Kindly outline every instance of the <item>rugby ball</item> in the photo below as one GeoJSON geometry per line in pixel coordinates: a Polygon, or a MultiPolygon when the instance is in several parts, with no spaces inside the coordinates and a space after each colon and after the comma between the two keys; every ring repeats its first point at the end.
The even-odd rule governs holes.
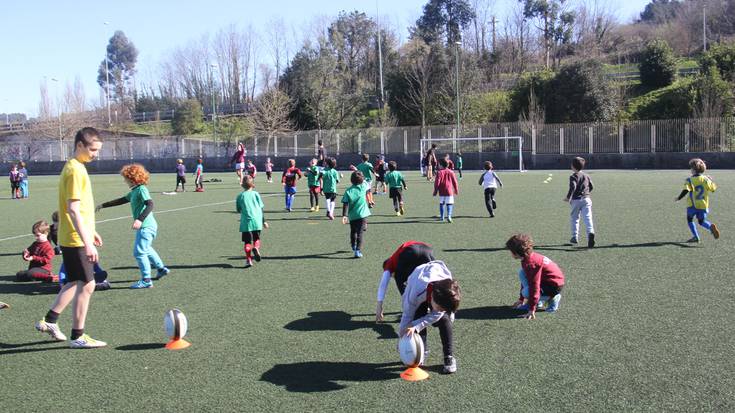
{"type": "Polygon", "coordinates": [[[414,333],[412,334],[403,336],[399,341],[398,349],[401,361],[408,367],[415,367],[422,364],[424,356],[424,347],[423,342],[419,334],[414,333]]]}
{"type": "Polygon", "coordinates": [[[167,336],[174,340],[180,339],[184,337],[188,328],[188,322],[186,316],[178,309],[167,310],[164,316],[164,326],[167,336]]]}

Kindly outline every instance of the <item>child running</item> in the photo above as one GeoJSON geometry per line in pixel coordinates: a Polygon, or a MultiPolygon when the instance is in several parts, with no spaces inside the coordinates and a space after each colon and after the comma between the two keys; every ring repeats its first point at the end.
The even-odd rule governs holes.
{"type": "Polygon", "coordinates": [[[343,204],[342,215],[342,223],[346,225],[349,221],[350,227],[350,242],[355,258],[362,258],[363,235],[367,225],[367,217],[371,215],[369,207],[368,194],[370,194],[370,186],[365,180],[362,172],[358,171],[354,171],[351,176],[351,180],[352,186],[346,190],[341,200],[343,204]]]}
{"type": "Polygon", "coordinates": [[[595,245],[595,233],[592,215],[592,203],[590,195],[593,190],[593,185],[590,177],[582,171],[586,162],[584,158],[579,157],[575,157],[572,162],[572,168],[573,172],[570,176],[569,181],[569,189],[567,194],[563,201],[571,203],[571,210],[570,223],[572,236],[569,242],[574,245],[578,243],[579,223],[581,214],[584,220],[588,237],[588,248],[593,248],[595,245]]]}
{"type": "Polygon", "coordinates": [[[521,269],[518,274],[521,281],[521,292],[518,300],[513,304],[514,308],[528,311],[523,317],[527,319],[535,319],[535,315],[540,303],[547,301],[546,312],[552,313],[558,310],[561,298],[561,292],[565,283],[565,277],[558,265],[548,258],[533,251],[534,243],[530,236],[525,234],[515,234],[506,243],[506,247],[511,253],[513,258],[521,260],[521,269]]]}
{"type": "Polygon", "coordinates": [[[124,166],[120,173],[131,190],[128,194],[120,198],[99,205],[96,210],[130,203],[133,219],[132,229],[137,231],[133,250],[133,254],[138,264],[142,278],[132,285],[131,289],[141,289],[153,287],[151,275],[151,265],[157,269],[157,280],[168,274],[170,270],[166,267],[157,253],[153,248],[152,244],[157,235],[157,223],[153,215],[153,201],[146,186],[150,176],[147,170],[141,164],[132,164],[124,166]]]}
{"type": "Polygon", "coordinates": [[[364,178],[364,182],[366,182],[369,188],[372,192],[372,177],[375,173],[374,167],[369,161],[369,155],[365,153],[361,157],[363,162],[362,162],[356,166],[356,169],[360,171],[364,178]]]}
{"type": "Polygon", "coordinates": [[[287,168],[283,171],[282,178],[282,184],[284,188],[285,196],[285,208],[288,212],[292,212],[293,202],[296,192],[296,187],[297,181],[303,177],[301,170],[295,166],[295,159],[288,159],[287,168]]]}
{"type": "Polygon", "coordinates": [[[397,163],[391,160],[388,164],[389,171],[385,178],[385,180],[389,188],[389,195],[393,202],[393,206],[397,216],[401,216],[405,214],[405,210],[402,195],[403,190],[407,189],[406,183],[401,173],[397,169],[397,163]]]}
{"type": "Polygon", "coordinates": [[[448,164],[446,158],[439,159],[440,170],[437,172],[434,183],[434,189],[433,196],[439,195],[440,199],[439,217],[439,221],[443,222],[445,215],[444,208],[446,204],[446,218],[448,223],[452,223],[452,216],[454,204],[454,196],[458,194],[458,185],[456,177],[451,169],[448,168],[448,164]]]}
{"type": "Polygon", "coordinates": [[[692,220],[696,217],[700,226],[710,231],[715,239],[719,238],[720,232],[716,224],[707,221],[707,215],[709,212],[709,193],[715,193],[717,186],[710,176],[704,175],[706,171],[706,164],[702,159],[694,158],[689,161],[692,175],[686,179],[684,187],[679,196],[675,198],[675,201],[679,201],[688,194],[687,201],[687,221],[689,229],[693,236],[688,242],[695,243],[700,243],[700,238],[696,226],[692,220]]]}
{"type": "Polygon", "coordinates": [[[503,183],[493,169],[493,165],[491,161],[484,161],[484,167],[485,171],[481,176],[478,183],[480,185],[484,188],[484,193],[485,205],[491,219],[495,216],[494,210],[497,209],[497,204],[495,198],[495,193],[498,188],[503,186],[503,183]]]}
{"type": "Polygon", "coordinates": [[[420,335],[424,344],[425,356],[428,352],[426,328],[432,325],[439,328],[444,357],[443,374],[449,374],[456,372],[457,366],[453,351],[453,323],[450,316],[457,311],[461,298],[461,292],[458,282],[454,280],[450,271],[442,261],[432,261],[416,267],[407,279],[405,291],[402,296],[402,314],[399,327],[399,336],[401,337],[415,333],[420,335]]]}
{"type": "Polygon", "coordinates": [[[318,159],[312,159],[309,164],[309,166],[306,171],[308,189],[309,189],[310,212],[319,211],[319,194],[321,191],[322,179],[322,175],[318,166],[317,165],[318,159]]]}
{"type": "Polygon", "coordinates": [[[21,282],[37,280],[46,283],[57,282],[59,277],[52,274],[52,262],[55,255],[53,248],[48,240],[48,236],[50,228],[49,224],[42,220],[35,223],[32,227],[32,232],[36,240],[26,249],[22,253],[23,260],[29,263],[27,271],[19,271],[16,275],[16,280],[21,282]]]}
{"type": "Polygon", "coordinates": [[[460,181],[462,178],[463,160],[463,156],[461,152],[458,152],[456,156],[456,169],[458,172],[460,181]]]}
{"type": "Polygon", "coordinates": [[[267,183],[272,183],[272,179],[273,165],[269,156],[266,160],[264,168],[266,173],[267,183]]]}
{"type": "Polygon", "coordinates": [[[186,179],[185,177],[186,169],[182,159],[177,159],[177,163],[176,170],[177,174],[176,187],[174,192],[178,192],[179,185],[181,187],[182,192],[185,192],[185,187],[186,179]]]}
{"type": "Polygon", "coordinates": [[[264,227],[267,229],[270,226],[265,221],[263,212],[264,206],[263,202],[258,192],[254,190],[254,178],[251,176],[244,176],[242,186],[244,190],[236,198],[236,211],[241,214],[240,225],[246,258],[246,263],[245,268],[250,268],[253,264],[253,257],[257,263],[261,261],[260,246],[260,233],[264,227]]]}
{"type": "Polygon", "coordinates": [[[250,160],[248,160],[247,163],[246,170],[247,174],[255,179],[257,173],[257,169],[254,163],[250,160]]]}
{"type": "Polygon", "coordinates": [[[336,202],[337,190],[337,185],[340,180],[340,176],[336,169],[336,158],[326,158],[326,167],[322,173],[322,190],[325,197],[326,207],[327,210],[326,215],[330,220],[334,220],[334,211],[336,202]]]}
{"type": "Polygon", "coordinates": [[[197,164],[194,175],[195,181],[196,192],[202,192],[204,191],[203,186],[203,161],[200,157],[197,161],[197,164]]]}
{"type": "Polygon", "coordinates": [[[383,194],[387,192],[386,187],[385,178],[387,170],[387,165],[385,161],[383,155],[379,155],[378,160],[375,166],[375,173],[376,179],[375,194],[383,194]]]}

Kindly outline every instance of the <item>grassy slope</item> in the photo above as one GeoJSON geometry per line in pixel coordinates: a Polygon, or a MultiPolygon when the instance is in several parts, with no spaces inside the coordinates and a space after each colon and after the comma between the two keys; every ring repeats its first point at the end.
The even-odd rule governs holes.
{"type": "MultiPolygon", "coordinates": [[[[714,171],[722,190],[715,196],[713,218],[723,229],[723,238],[715,243],[707,234],[699,247],[678,243],[689,236],[683,217],[684,205],[672,203],[685,172],[593,172],[595,220],[600,248],[590,251],[568,247],[568,207],[563,204],[567,171],[556,171],[550,184],[543,184],[547,171],[501,174],[506,185],[498,194],[499,217],[486,219],[475,174],[465,174],[453,225],[431,221],[437,206],[426,183],[410,174],[407,217],[394,218],[388,200],[380,197],[366,237],[365,258],[359,262],[348,257],[348,228],[302,209],[290,214],[281,211],[280,185],[259,183],[272,228],[264,234],[264,261],[249,270],[242,269],[241,247],[232,201],[238,191],[231,175],[218,175],[224,183],[208,185],[206,194],[159,195],[173,186],[173,175],[154,175],[150,188],[155,197],[160,232],[154,246],[174,272],[151,290],[132,291],[125,288],[138,276],[131,253],[133,235],[128,218],[98,224],[105,241],[101,262],[110,272],[115,289],[94,295],[87,331],[111,344],[107,349],[74,352],[34,331],[31,324],[42,316],[53,299],[53,290],[10,281],[23,262],[15,253],[30,244],[31,237],[0,242],[0,299],[14,306],[0,313],[0,401],[12,411],[51,411],[74,404],[81,410],[276,410],[394,410],[399,405],[470,410],[533,410],[550,407],[560,410],[733,410],[735,387],[731,306],[734,218],[725,211],[735,200],[733,171],[714,171]],[[454,329],[460,372],[449,377],[438,374],[440,359],[438,332],[430,331],[430,380],[409,384],[397,378],[394,323],[377,326],[371,322],[381,262],[401,242],[409,239],[429,241],[461,282],[464,298],[454,329]],[[517,297],[517,264],[502,247],[507,236],[516,231],[532,232],[540,251],[559,263],[568,276],[560,313],[530,322],[517,319],[504,307],[517,297]],[[192,347],[179,353],[162,350],[164,309],[179,306],[189,317],[192,347]],[[70,381],[84,385],[86,397],[80,399],[62,383],[70,381]],[[166,213],[159,211],[218,202],[226,203],[166,213]],[[36,389],[49,386],[51,395],[36,389]]],[[[29,201],[0,200],[0,214],[12,218],[3,222],[0,239],[27,232],[35,219],[49,217],[55,203],[55,178],[38,178],[32,179],[29,201]]],[[[94,176],[95,197],[99,202],[122,195],[126,189],[117,176],[94,176]]],[[[399,296],[392,285],[385,306],[390,322],[398,316],[399,296]]],[[[128,216],[127,206],[100,212],[99,220],[128,216]]],[[[68,310],[59,321],[67,333],[71,322],[68,310]]],[[[308,201],[302,188],[296,206],[304,207],[308,201]]]]}

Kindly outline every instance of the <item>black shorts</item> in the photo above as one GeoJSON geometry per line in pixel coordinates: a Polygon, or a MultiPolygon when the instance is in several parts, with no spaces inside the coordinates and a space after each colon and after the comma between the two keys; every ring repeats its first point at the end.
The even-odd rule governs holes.
{"type": "Polygon", "coordinates": [[[561,292],[564,286],[565,285],[558,286],[547,284],[541,284],[541,294],[542,296],[546,296],[553,297],[561,292]]]}
{"type": "Polygon", "coordinates": [[[327,200],[331,201],[335,201],[336,199],[337,194],[335,193],[326,193],[325,191],[324,195],[327,200]]]}
{"type": "Polygon", "coordinates": [[[94,275],[94,263],[90,262],[86,256],[84,247],[67,247],[61,246],[63,262],[65,269],[67,282],[75,281],[92,282],[95,280],[94,275]]]}
{"type": "Polygon", "coordinates": [[[385,182],[385,174],[377,174],[376,177],[376,181],[379,182],[385,182]]]}
{"type": "Polygon", "coordinates": [[[399,197],[402,195],[402,188],[398,187],[399,188],[389,188],[389,197],[392,199],[399,197]]]}
{"type": "Polygon", "coordinates": [[[404,249],[398,257],[397,263],[394,275],[394,279],[398,288],[398,289],[402,296],[405,290],[407,281],[410,275],[418,266],[434,260],[433,251],[432,247],[424,244],[414,244],[404,249]]]}
{"type": "Polygon", "coordinates": [[[177,185],[181,184],[185,184],[186,183],[186,179],[185,176],[178,176],[177,174],[177,185]]]}
{"type": "Polygon", "coordinates": [[[242,241],[247,244],[252,244],[260,239],[260,231],[252,231],[250,232],[242,232],[242,241]]]}

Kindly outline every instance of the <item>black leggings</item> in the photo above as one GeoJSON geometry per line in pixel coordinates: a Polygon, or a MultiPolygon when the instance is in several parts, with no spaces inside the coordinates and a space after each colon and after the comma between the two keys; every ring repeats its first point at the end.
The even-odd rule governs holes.
{"type": "Polygon", "coordinates": [[[485,204],[486,208],[490,215],[490,216],[494,216],[495,202],[494,197],[496,189],[497,188],[487,188],[484,190],[485,204]]]}
{"type": "Polygon", "coordinates": [[[424,244],[414,244],[407,247],[400,253],[394,274],[394,279],[401,296],[403,295],[409,275],[420,265],[425,264],[436,259],[433,255],[433,250],[431,246],[424,244]]]}
{"type": "MultiPolygon", "coordinates": [[[[433,324],[433,326],[439,329],[440,336],[444,357],[453,355],[453,331],[449,313],[445,313],[440,320],[433,324]]],[[[420,305],[414,316],[414,321],[425,316],[429,313],[429,305],[425,302],[420,305]]],[[[428,328],[422,330],[419,334],[421,337],[424,344],[424,349],[428,350],[427,341],[427,336],[428,328]]]]}
{"type": "Polygon", "coordinates": [[[459,174],[459,177],[462,178],[462,168],[458,168],[457,170],[459,174]]]}
{"type": "Polygon", "coordinates": [[[363,234],[366,228],[367,224],[367,220],[364,218],[350,221],[350,241],[352,246],[358,250],[362,249],[363,238],[363,234]]]}
{"type": "Polygon", "coordinates": [[[50,277],[50,272],[40,267],[35,267],[24,271],[20,271],[16,273],[16,281],[20,282],[24,282],[40,280],[44,280],[50,277]]]}
{"type": "Polygon", "coordinates": [[[403,203],[402,194],[402,188],[390,188],[389,191],[389,195],[392,199],[393,201],[393,205],[395,210],[398,211],[401,203],[403,203]]]}

